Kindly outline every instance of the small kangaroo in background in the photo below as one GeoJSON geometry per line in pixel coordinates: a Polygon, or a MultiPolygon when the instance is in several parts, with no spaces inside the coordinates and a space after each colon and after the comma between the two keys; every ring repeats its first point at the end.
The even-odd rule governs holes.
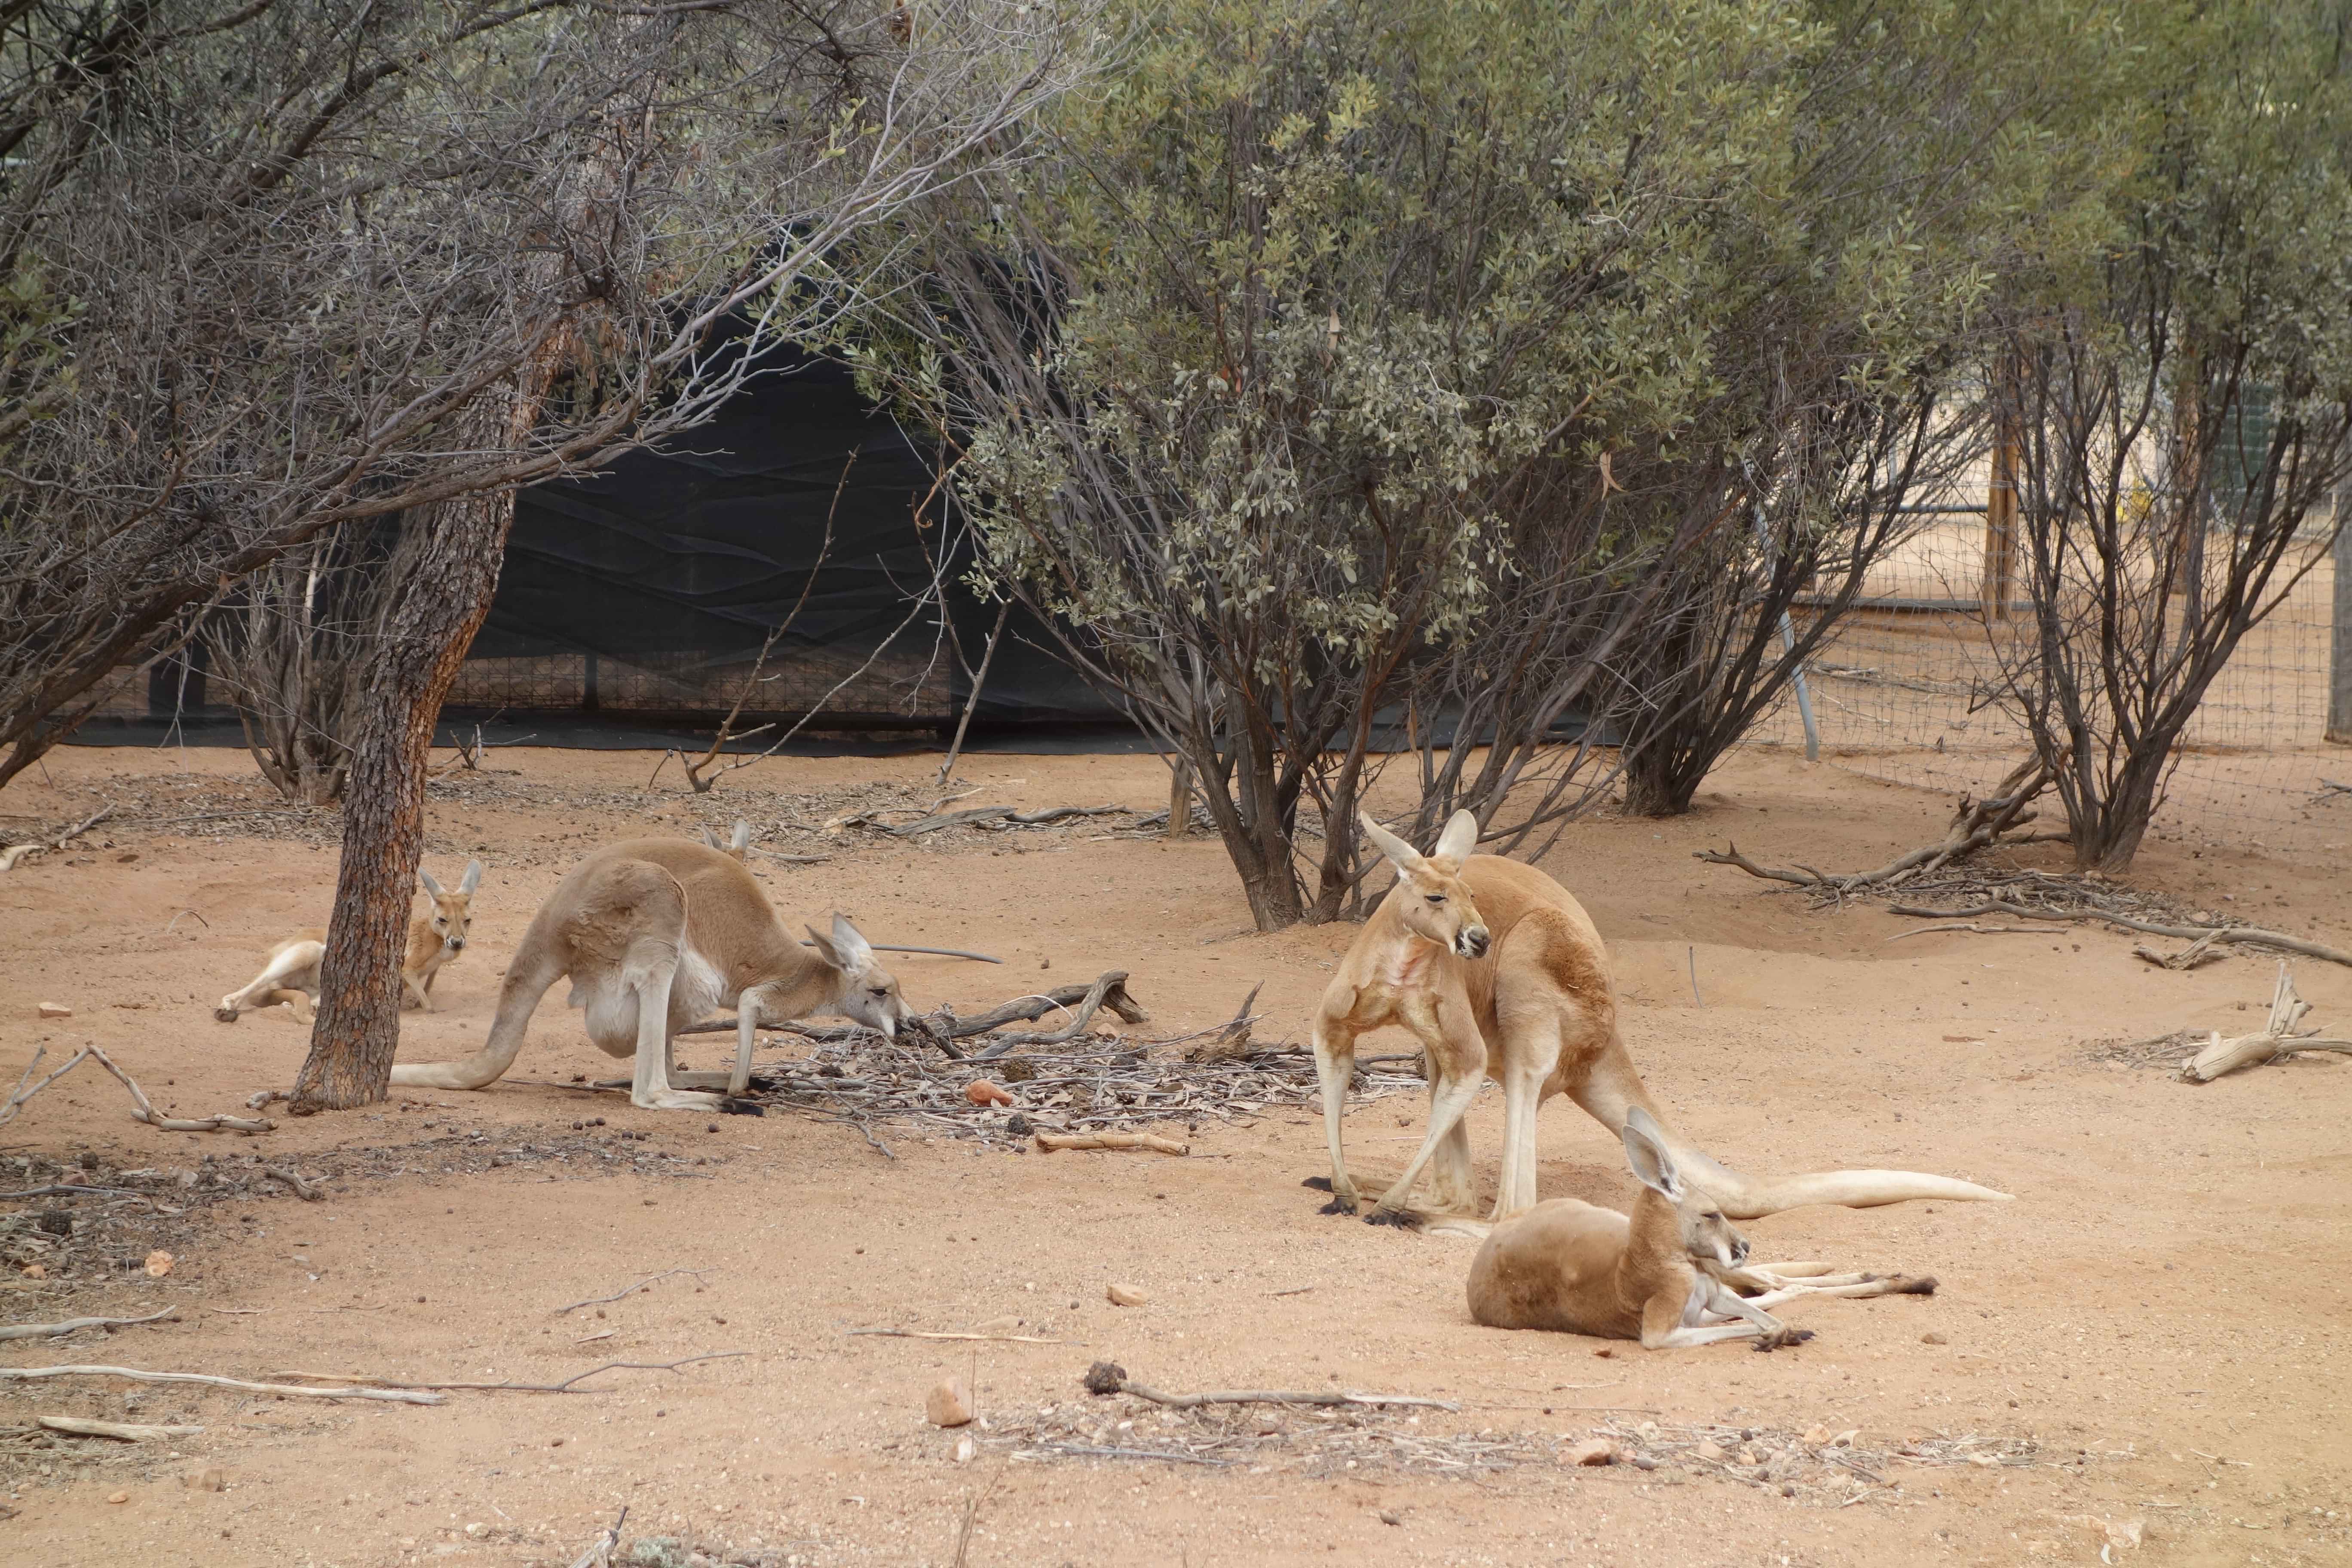
{"type": "Polygon", "coordinates": [[[714,830],[706,826],[700,828],[702,840],[709,847],[740,862],[746,861],[751,836],[751,824],[746,820],[739,819],[734,823],[730,838],[722,844],[714,830]]]}
{"type": "Polygon", "coordinates": [[[1434,1221],[1433,1230],[1486,1237],[1466,1280],[1472,1319],[1484,1326],[1554,1331],[1639,1341],[1647,1349],[1678,1349],[1748,1337],[1763,1352],[1811,1339],[1812,1331],[1788,1327],[1767,1310],[1806,1294],[1854,1297],[1933,1293],[1937,1280],[1860,1274],[1830,1276],[1821,1264],[1748,1265],[1748,1245],[1711,1196],[1684,1179],[1654,1119],[1637,1106],[1627,1111],[1622,1139],[1630,1165],[1643,1187],[1630,1215],[1573,1199],[1549,1199],[1489,1227],[1461,1220],[1434,1221]],[[1761,1292],[1745,1300],[1735,1287],[1761,1292]]]}
{"type": "MultiPolygon", "coordinates": [[[[467,946],[471,899],[478,888],[483,867],[470,859],[457,890],[445,890],[430,874],[420,868],[417,879],[433,902],[431,912],[412,921],[402,966],[404,1006],[411,1001],[423,1011],[433,1011],[429,992],[440,969],[458,956],[467,946]]],[[[222,1022],[235,1022],[243,1011],[284,1004],[298,1023],[309,1024],[309,1011],[320,986],[320,967],[325,950],[326,931],[312,928],[273,948],[261,973],[245,987],[223,997],[214,1015],[222,1022]]]]}

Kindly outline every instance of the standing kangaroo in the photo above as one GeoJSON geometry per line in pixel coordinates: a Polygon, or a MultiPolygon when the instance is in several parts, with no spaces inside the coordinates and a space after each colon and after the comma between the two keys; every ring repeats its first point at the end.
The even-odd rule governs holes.
{"type": "Polygon", "coordinates": [[[845,918],[835,915],[829,936],[811,929],[814,953],[791,937],[752,874],[730,852],[684,839],[643,839],[617,844],[591,854],[566,875],[536,915],[507,970],[495,1018],[481,1051],[456,1063],[394,1065],[390,1081],[396,1086],[475,1090],[495,1081],[513,1064],[540,999],[559,978],[572,978],[570,1005],[585,1010],[587,1032],[597,1047],[616,1058],[635,1056],[632,1102],[647,1109],[709,1110],[722,1107],[722,1096],[678,1087],[698,1084],[740,1096],[748,1087],[755,1028],[763,1020],[778,1023],[820,1012],[835,1012],[892,1036],[912,1016],[894,978],[876,963],[871,948],[845,918]],[[732,1072],[680,1073],[671,1063],[675,1033],[726,1004],[738,1010],[738,1051],[732,1072]]]}
{"type": "Polygon", "coordinates": [[[1339,1126],[1359,1036],[1392,1023],[1411,1030],[1424,1048],[1432,1093],[1429,1131],[1409,1165],[1368,1216],[1373,1223],[1398,1223],[1415,1182],[1433,1163],[1438,1211],[1466,1212],[1473,1207],[1469,1148],[1462,1116],[1486,1077],[1498,1080],[1505,1095],[1505,1145],[1495,1220],[1536,1204],[1536,1116],[1542,1101],[1562,1091],[1619,1137],[1636,1107],[1655,1120],[1660,1146],[1734,1218],[1754,1218],[1814,1202],[1861,1207],[1915,1199],[2005,1200],[2008,1194],[1953,1178],[1900,1171],[1847,1170],[1778,1177],[1748,1177],[1719,1164],[1672,1130],[1643,1085],[1619,1033],[1606,949],[1584,909],[1541,870],[1498,857],[1475,855],[1476,819],[1457,811],[1427,857],[1362,816],[1363,831],[1397,869],[1398,880],[1349,948],[1322,998],[1312,1027],[1332,1167],[1330,1212],[1356,1213],[1360,1194],[1345,1171],[1339,1126]]]}
{"type": "MultiPolygon", "coordinates": [[[[430,991],[439,970],[467,948],[471,899],[478,887],[483,867],[471,859],[456,892],[445,890],[426,870],[418,869],[418,880],[434,903],[432,910],[411,923],[401,972],[406,1004],[432,1012],[430,991]]],[[[309,1024],[307,1011],[320,987],[320,968],[324,954],[326,931],[315,929],[303,931],[272,950],[261,973],[245,987],[223,997],[214,1015],[222,1022],[235,1022],[242,1012],[285,1003],[297,1022],[309,1024]]]]}

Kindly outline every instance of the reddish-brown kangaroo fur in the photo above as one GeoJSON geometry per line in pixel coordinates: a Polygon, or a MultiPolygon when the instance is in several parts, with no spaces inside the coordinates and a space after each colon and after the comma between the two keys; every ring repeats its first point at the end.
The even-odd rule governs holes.
{"type": "Polygon", "coordinates": [[[1471,855],[1477,826],[1468,813],[1457,813],[1427,857],[1364,817],[1364,831],[1398,868],[1399,879],[1342,960],[1318,1007],[1313,1029],[1332,1167],[1333,1209],[1355,1213],[1360,1196],[1344,1166],[1339,1122],[1359,1037],[1391,1023],[1410,1029],[1423,1047],[1432,1090],[1431,1125],[1420,1150],[1370,1216],[1377,1221],[1402,1217],[1414,1183],[1430,1168],[1438,1212],[1465,1213],[1473,1207],[1468,1142],[1461,1117],[1485,1079],[1497,1080],[1505,1093],[1505,1151],[1493,1217],[1498,1219],[1536,1204],[1535,1117],[1542,1100],[1564,1092],[1621,1138],[1630,1111],[1639,1107],[1656,1121],[1660,1141],[1689,1179],[1705,1188],[1731,1217],[1750,1218],[1815,1202],[1863,1206],[1916,1199],[1986,1200],[2008,1195],[1957,1179],[1901,1171],[1844,1170],[1774,1178],[1747,1177],[1717,1163],[1677,1133],[1644,1089],[1621,1038],[1605,945],[1581,905],[1552,879],[1534,868],[1496,857],[1471,855]]]}

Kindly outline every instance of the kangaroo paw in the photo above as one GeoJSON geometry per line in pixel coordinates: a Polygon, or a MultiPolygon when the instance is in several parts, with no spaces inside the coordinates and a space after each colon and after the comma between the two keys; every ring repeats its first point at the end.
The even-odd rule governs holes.
{"type": "Polygon", "coordinates": [[[1372,1226],[1394,1227],[1410,1231],[1418,1231],[1422,1226],[1422,1216],[1413,1211],[1400,1209],[1376,1207],[1364,1217],[1366,1223],[1372,1226]]]}
{"type": "Polygon", "coordinates": [[[722,1098],[719,1109],[724,1114],[757,1117],[764,1117],[765,1108],[758,1102],[730,1096],[722,1098]]]}

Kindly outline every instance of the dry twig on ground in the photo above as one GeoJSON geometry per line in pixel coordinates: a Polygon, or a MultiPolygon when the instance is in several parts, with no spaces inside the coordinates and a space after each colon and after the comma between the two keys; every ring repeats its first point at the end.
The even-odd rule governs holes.
{"type": "Polygon", "coordinates": [[[46,840],[32,840],[0,848],[0,873],[13,870],[20,861],[35,856],[62,850],[68,843],[114,815],[117,808],[111,803],[68,827],[56,837],[46,840]]]}
{"type": "Polygon", "coordinates": [[[1373,1394],[1339,1391],[1217,1391],[1172,1395],[1129,1379],[1123,1367],[1108,1361],[1094,1362],[1081,1381],[1089,1394],[1125,1394],[1173,1409],[1193,1409],[1207,1405],[1266,1404],[1310,1406],[1418,1406],[1452,1412],[1460,1410],[1460,1404],[1424,1396],[1403,1394],[1373,1394]]]}
{"type": "Polygon", "coordinates": [[[665,1279],[680,1276],[691,1276],[699,1283],[703,1276],[715,1270],[708,1268],[677,1268],[662,1271],[641,1279],[611,1295],[580,1300],[554,1310],[554,1315],[563,1315],[584,1307],[604,1305],[614,1302],[665,1279]]]}
{"type": "Polygon", "coordinates": [[[748,1350],[696,1354],[667,1363],[609,1362],[555,1384],[532,1384],[506,1381],[489,1383],[475,1381],[413,1382],[344,1373],[322,1373],[292,1370],[278,1373],[279,1376],[357,1384],[372,1389],[420,1391],[518,1392],[556,1394],[578,1392],[577,1384],[613,1370],[650,1370],[674,1372],[688,1365],[716,1359],[730,1359],[750,1356],[748,1350]]]}
{"type": "Polygon", "coordinates": [[[134,1101],[133,1119],[163,1131],[232,1131],[247,1133],[273,1131],[275,1123],[266,1119],[250,1119],[224,1115],[197,1119],[172,1118],[157,1112],[138,1085],[97,1046],[84,1046],[47,1076],[26,1087],[46,1054],[45,1046],[39,1047],[6,1102],[0,1105],[0,1127],[14,1120],[26,1101],[88,1058],[96,1061],[123,1085],[134,1101]]]}
{"type": "Polygon", "coordinates": [[[63,1336],[90,1327],[112,1328],[149,1323],[173,1318],[177,1310],[175,1305],[144,1316],[125,1318],[81,1317],[47,1324],[36,1323],[0,1325],[0,1341],[63,1336]]]}
{"type": "Polygon", "coordinates": [[[75,1364],[42,1367],[0,1367],[0,1383],[29,1381],[62,1377],[103,1377],[146,1383],[196,1384],[287,1397],[306,1397],[330,1400],[365,1399],[432,1405],[444,1403],[437,1394],[383,1385],[320,1388],[252,1382],[210,1374],[153,1371],[106,1365],[75,1364]]]}
{"type": "Polygon", "coordinates": [[[1079,1134],[1055,1134],[1041,1131],[1034,1134],[1039,1152],[1075,1151],[1146,1151],[1178,1156],[1189,1154],[1189,1144],[1150,1134],[1108,1132],[1079,1134]]]}

